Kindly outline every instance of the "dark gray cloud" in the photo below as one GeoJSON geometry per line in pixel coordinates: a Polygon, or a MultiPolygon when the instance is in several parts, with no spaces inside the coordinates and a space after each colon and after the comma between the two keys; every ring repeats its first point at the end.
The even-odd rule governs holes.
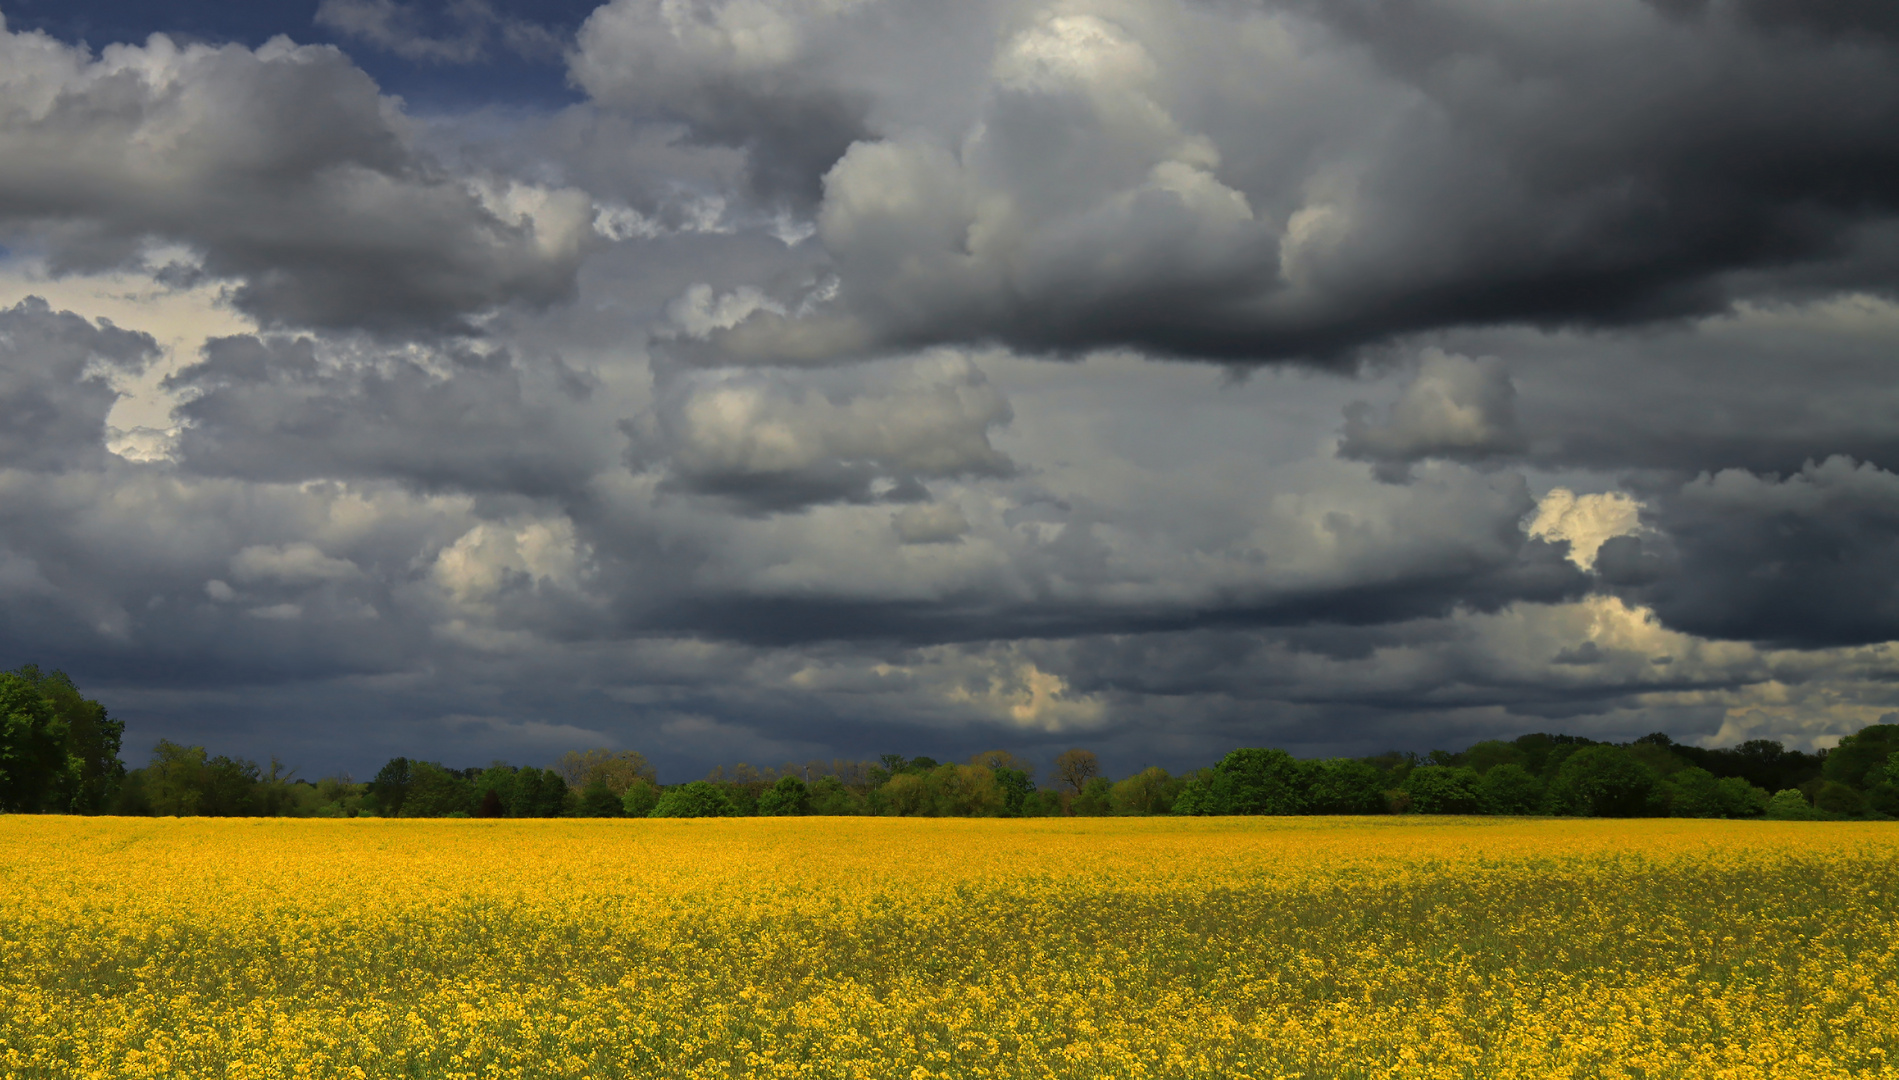
{"type": "Polygon", "coordinates": [[[1431,458],[1473,462],[1517,455],[1527,446],[1515,414],[1516,392],[1504,363],[1494,356],[1474,359],[1431,349],[1422,355],[1416,375],[1382,416],[1375,416],[1370,405],[1358,401],[1346,409],[1346,422],[1338,452],[1342,457],[1374,463],[1382,478],[1398,480],[1408,477],[1412,464],[1431,458]]]}
{"type": "Polygon", "coordinates": [[[583,194],[520,185],[506,179],[451,176],[414,148],[398,106],[334,47],[297,47],[280,38],[260,48],[179,46],[160,35],[141,47],[115,46],[97,58],[37,34],[10,34],[0,27],[0,64],[7,72],[0,118],[0,227],[46,252],[54,269],[73,270],[139,263],[152,243],[182,245],[190,254],[174,271],[230,281],[232,303],[266,325],[367,329],[404,334],[466,329],[470,317],[508,303],[546,304],[571,294],[576,266],[589,238],[593,209],[583,194]]]}
{"type": "Polygon", "coordinates": [[[1845,9],[1814,24],[1842,32],[1786,33],[1768,5],[1711,4],[1689,17],[1634,0],[1544,5],[1533,11],[1442,2],[1202,6],[994,4],[969,9],[989,35],[950,34],[950,60],[922,65],[943,100],[925,106],[890,58],[921,42],[890,29],[930,20],[902,2],[666,5],[623,0],[597,14],[574,61],[577,77],[610,105],[619,93],[687,102],[675,114],[704,137],[744,145],[728,126],[755,123],[755,138],[798,138],[810,157],[754,148],[754,157],[824,179],[817,231],[843,282],[835,304],[795,314],[765,309],[714,337],[715,355],[742,361],[808,363],[933,342],[987,340],[1058,354],[1124,344],[1160,354],[1238,361],[1339,357],[1364,344],[1435,327],[1496,323],[1622,326],[1720,310],[1740,297],[1814,286],[1890,289],[1893,269],[1876,234],[1896,209],[1888,176],[1899,162],[1899,52],[1845,9]],[[798,87],[775,98],[785,109],[823,94],[867,95],[864,130],[821,134],[822,126],[747,112],[748,87],[798,87]]]}
{"type": "MultiPolygon", "coordinates": [[[[33,305],[0,314],[0,395],[21,420],[0,443],[0,653],[68,668],[131,722],[134,753],[160,734],[363,773],[389,754],[542,762],[575,745],[635,745],[679,779],[717,762],[1014,748],[1038,760],[1077,743],[1101,748],[1113,769],[1196,766],[1247,742],[1321,753],[1428,747],[1532,730],[1820,741],[1899,707],[1889,585],[1899,410],[1888,371],[1899,337],[1899,231],[1888,183],[1899,80],[1887,15],[1845,4],[1146,3],[617,0],[592,19],[569,62],[591,102],[563,110],[408,116],[335,50],[124,47],[93,57],[22,34],[0,42],[0,214],[21,245],[0,256],[0,287],[88,312],[150,311],[153,339],[33,305]],[[108,421],[172,407],[166,460],[119,459],[108,421]],[[260,324],[198,347],[187,313],[216,299],[260,324]]],[[[499,39],[424,33],[397,5],[330,5],[382,46],[450,61],[499,39]]]]}
{"type": "Polygon", "coordinates": [[[112,378],[136,373],[153,359],[158,347],[150,335],[93,323],[69,312],[56,313],[41,299],[31,298],[0,312],[0,407],[6,419],[0,426],[0,467],[44,471],[100,464],[104,458],[106,419],[119,397],[112,378]]]}
{"type": "Polygon", "coordinates": [[[1648,543],[1631,538],[1604,545],[1605,575],[1648,604],[1671,626],[1705,637],[1758,641],[1803,648],[1880,643],[1899,638],[1899,584],[1892,571],[1899,554],[1899,476],[1872,465],[1836,456],[1782,477],[1732,470],[1702,476],[1675,490],[1655,493],[1645,516],[1661,533],[1648,543]]]}
{"type": "Polygon", "coordinates": [[[785,200],[804,210],[818,202],[821,177],[852,143],[868,135],[867,114],[873,103],[868,94],[825,76],[837,59],[822,40],[851,6],[818,0],[780,5],[667,3],[656,0],[632,0],[602,7],[583,26],[573,64],[573,79],[601,104],[642,117],[683,123],[692,140],[743,150],[752,188],[768,202],[785,200]]]}

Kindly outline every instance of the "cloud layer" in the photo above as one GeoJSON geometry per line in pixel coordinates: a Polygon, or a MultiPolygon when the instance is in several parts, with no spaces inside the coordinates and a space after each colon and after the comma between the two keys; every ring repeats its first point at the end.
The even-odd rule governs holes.
{"type": "MultiPolygon", "coordinates": [[[[1196,766],[1243,742],[1352,754],[1540,730],[1817,744],[1896,710],[1899,422],[1889,368],[1899,341],[1892,172],[1899,152],[1899,36],[1884,7],[1757,0],[1204,4],[1094,0],[933,5],[897,0],[616,0],[592,14],[563,56],[583,104],[420,114],[382,91],[345,51],[280,38],[258,48],[168,40],[88,48],[25,32],[0,38],[0,651],[69,670],[130,723],[132,755],[161,735],[364,773],[389,754],[542,761],[583,742],[641,747],[676,779],[715,763],[1013,747],[1038,760],[1085,742],[1117,769],[1196,766]]],[[[327,3],[324,24],[418,68],[496,64],[514,24],[489,8],[327,3]]]]}

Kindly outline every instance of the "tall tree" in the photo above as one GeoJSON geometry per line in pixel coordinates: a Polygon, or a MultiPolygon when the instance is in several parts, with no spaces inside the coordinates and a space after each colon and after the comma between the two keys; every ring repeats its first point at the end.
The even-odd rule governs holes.
{"type": "Polygon", "coordinates": [[[143,770],[146,795],[153,814],[160,816],[196,816],[204,814],[207,808],[205,769],[207,764],[207,753],[204,747],[183,745],[162,739],[156,744],[150,764],[143,770]]]}
{"type": "Polygon", "coordinates": [[[1578,816],[1631,817],[1650,812],[1649,801],[1658,781],[1651,771],[1620,746],[1596,745],[1579,749],[1564,759],[1549,787],[1548,796],[1550,807],[1557,814],[1578,816]]]}
{"type": "Polygon", "coordinates": [[[35,682],[15,672],[0,673],[0,812],[36,812],[44,809],[56,795],[67,767],[66,728],[54,707],[35,682]]]}
{"type": "Polygon", "coordinates": [[[389,760],[379,771],[368,787],[376,800],[379,813],[386,817],[395,817],[400,815],[412,781],[412,763],[405,757],[396,757],[389,760]]]}
{"type": "Polygon", "coordinates": [[[615,751],[605,747],[579,751],[571,751],[563,755],[553,767],[570,788],[584,789],[597,782],[605,784],[614,796],[620,797],[636,779],[656,784],[656,772],[641,752],[629,750],[615,751]]]}
{"type": "Polygon", "coordinates": [[[34,686],[52,707],[57,722],[64,727],[64,758],[45,809],[68,813],[87,814],[100,813],[111,803],[126,772],[120,756],[124,722],[111,719],[101,703],[85,698],[64,671],[41,672],[37,665],[27,664],[14,673],[34,686]]]}
{"type": "Polygon", "coordinates": [[[1076,795],[1080,794],[1089,779],[1099,775],[1100,771],[1097,757],[1092,751],[1074,747],[1055,758],[1053,774],[1056,780],[1071,787],[1076,795]]]}

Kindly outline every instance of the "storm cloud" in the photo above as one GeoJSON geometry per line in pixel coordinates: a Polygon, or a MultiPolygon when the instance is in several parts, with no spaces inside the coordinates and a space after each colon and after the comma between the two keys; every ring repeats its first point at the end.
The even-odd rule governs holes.
{"type": "Polygon", "coordinates": [[[1809,19],[1763,4],[1553,3],[1530,10],[1446,0],[1253,7],[1156,3],[976,4],[951,17],[892,0],[776,6],[617,0],[590,19],[574,61],[576,76],[607,107],[661,100],[693,136],[745,148],[756,170],[793,173],[822,188],[814,224],[841,282],[835,303],[793,314],[763,309],[716,337],[720,355],[739,362],[818,363],[895,348],[974,338],[1057,355],[1115,346],[1229,362],[1348,359],[1355,347],[1422,330],[1497,323],[1616,327],[1723,310],[1740,298],[1839,288],[1891,289],[1892,168],[1899,163],[1899,52],[1877,24],[1847,11],[1809,19]]]}
{"type": "Polygon", "coordinates": [[[1199,767],[1236,744],[1355,754],[1557,729],[1616,739],[1658,730],[1710,744],[1764,736],[1811,748],[1899,708],[1895,575],[1899,225],[1899,34],[1885,6],[1748,0],[1271,3],[612,0],[559,51],[484,5],[324,4],[322,23],[416,79],[453,67],[464,80],[538,63],[570,81],[572,102],[420,110],[387,93],[344,48],[273,41],[81,45],[30,32],[0,36],[0,653],[67,670],[127,721],[132,758],[160,736],[364,774],[387,756],[542,761],[583,744],[639,747],[676,780],[715,764],[1015,748],[1036,761],[1085,743],[1117,770],[1199,767]]]}

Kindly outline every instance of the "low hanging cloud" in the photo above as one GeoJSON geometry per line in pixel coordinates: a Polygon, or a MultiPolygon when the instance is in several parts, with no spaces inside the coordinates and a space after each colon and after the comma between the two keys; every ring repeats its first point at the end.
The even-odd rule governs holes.
{"type": "Polygon", "coordinates": [[[335,48],[295,45],[281,36],[259,47],[179,45],[158,34],[142,46],[111,45],[97,56],[36,33],[10,33],[0,26],[0,231],[42,253],[55,271],[141,265],[152,244],[182,245],[192,258],[155,271],[229,281],[231,303],[266,326],[365,329],[399,336],[469,330],[474,317],[506,304],[545,305],[571,295],[580,257],[592,236],[592,202],[580,192],[453,174],[419,150],[401,108],[335,48]]]}
{"type": "Polygon", "coordinates": [[[713,353],[735,362],[816,363],[936,342],[998,341],[1026,351],[1070,354],[1114,346],[1229,362],[1329,360],[1407,332],[1489,323],[1614,327],[1722,310],[1738,299],[1783,289],[1892,288],[1896,272],[1880,238],[1899,208],[1889,177],[1899,158],[1899,46],[1853,4],[1824,17],[1742,0],[1687,4],[1568,0],[1531,9],[1430,0],[1401,6],[1290,0],[1259,6],[1017,0],[941,11],[910,0],[819,0],[770,8],[737,0],[615,0],[589,20],[572,61],[575,77],[605,109],[636,110],[654,102],[693,137],[738,147],[783,190],[815,190],[817,237],[841,280],[836,303],[803,313],[761,310],[712,338],[713,353]]]}

